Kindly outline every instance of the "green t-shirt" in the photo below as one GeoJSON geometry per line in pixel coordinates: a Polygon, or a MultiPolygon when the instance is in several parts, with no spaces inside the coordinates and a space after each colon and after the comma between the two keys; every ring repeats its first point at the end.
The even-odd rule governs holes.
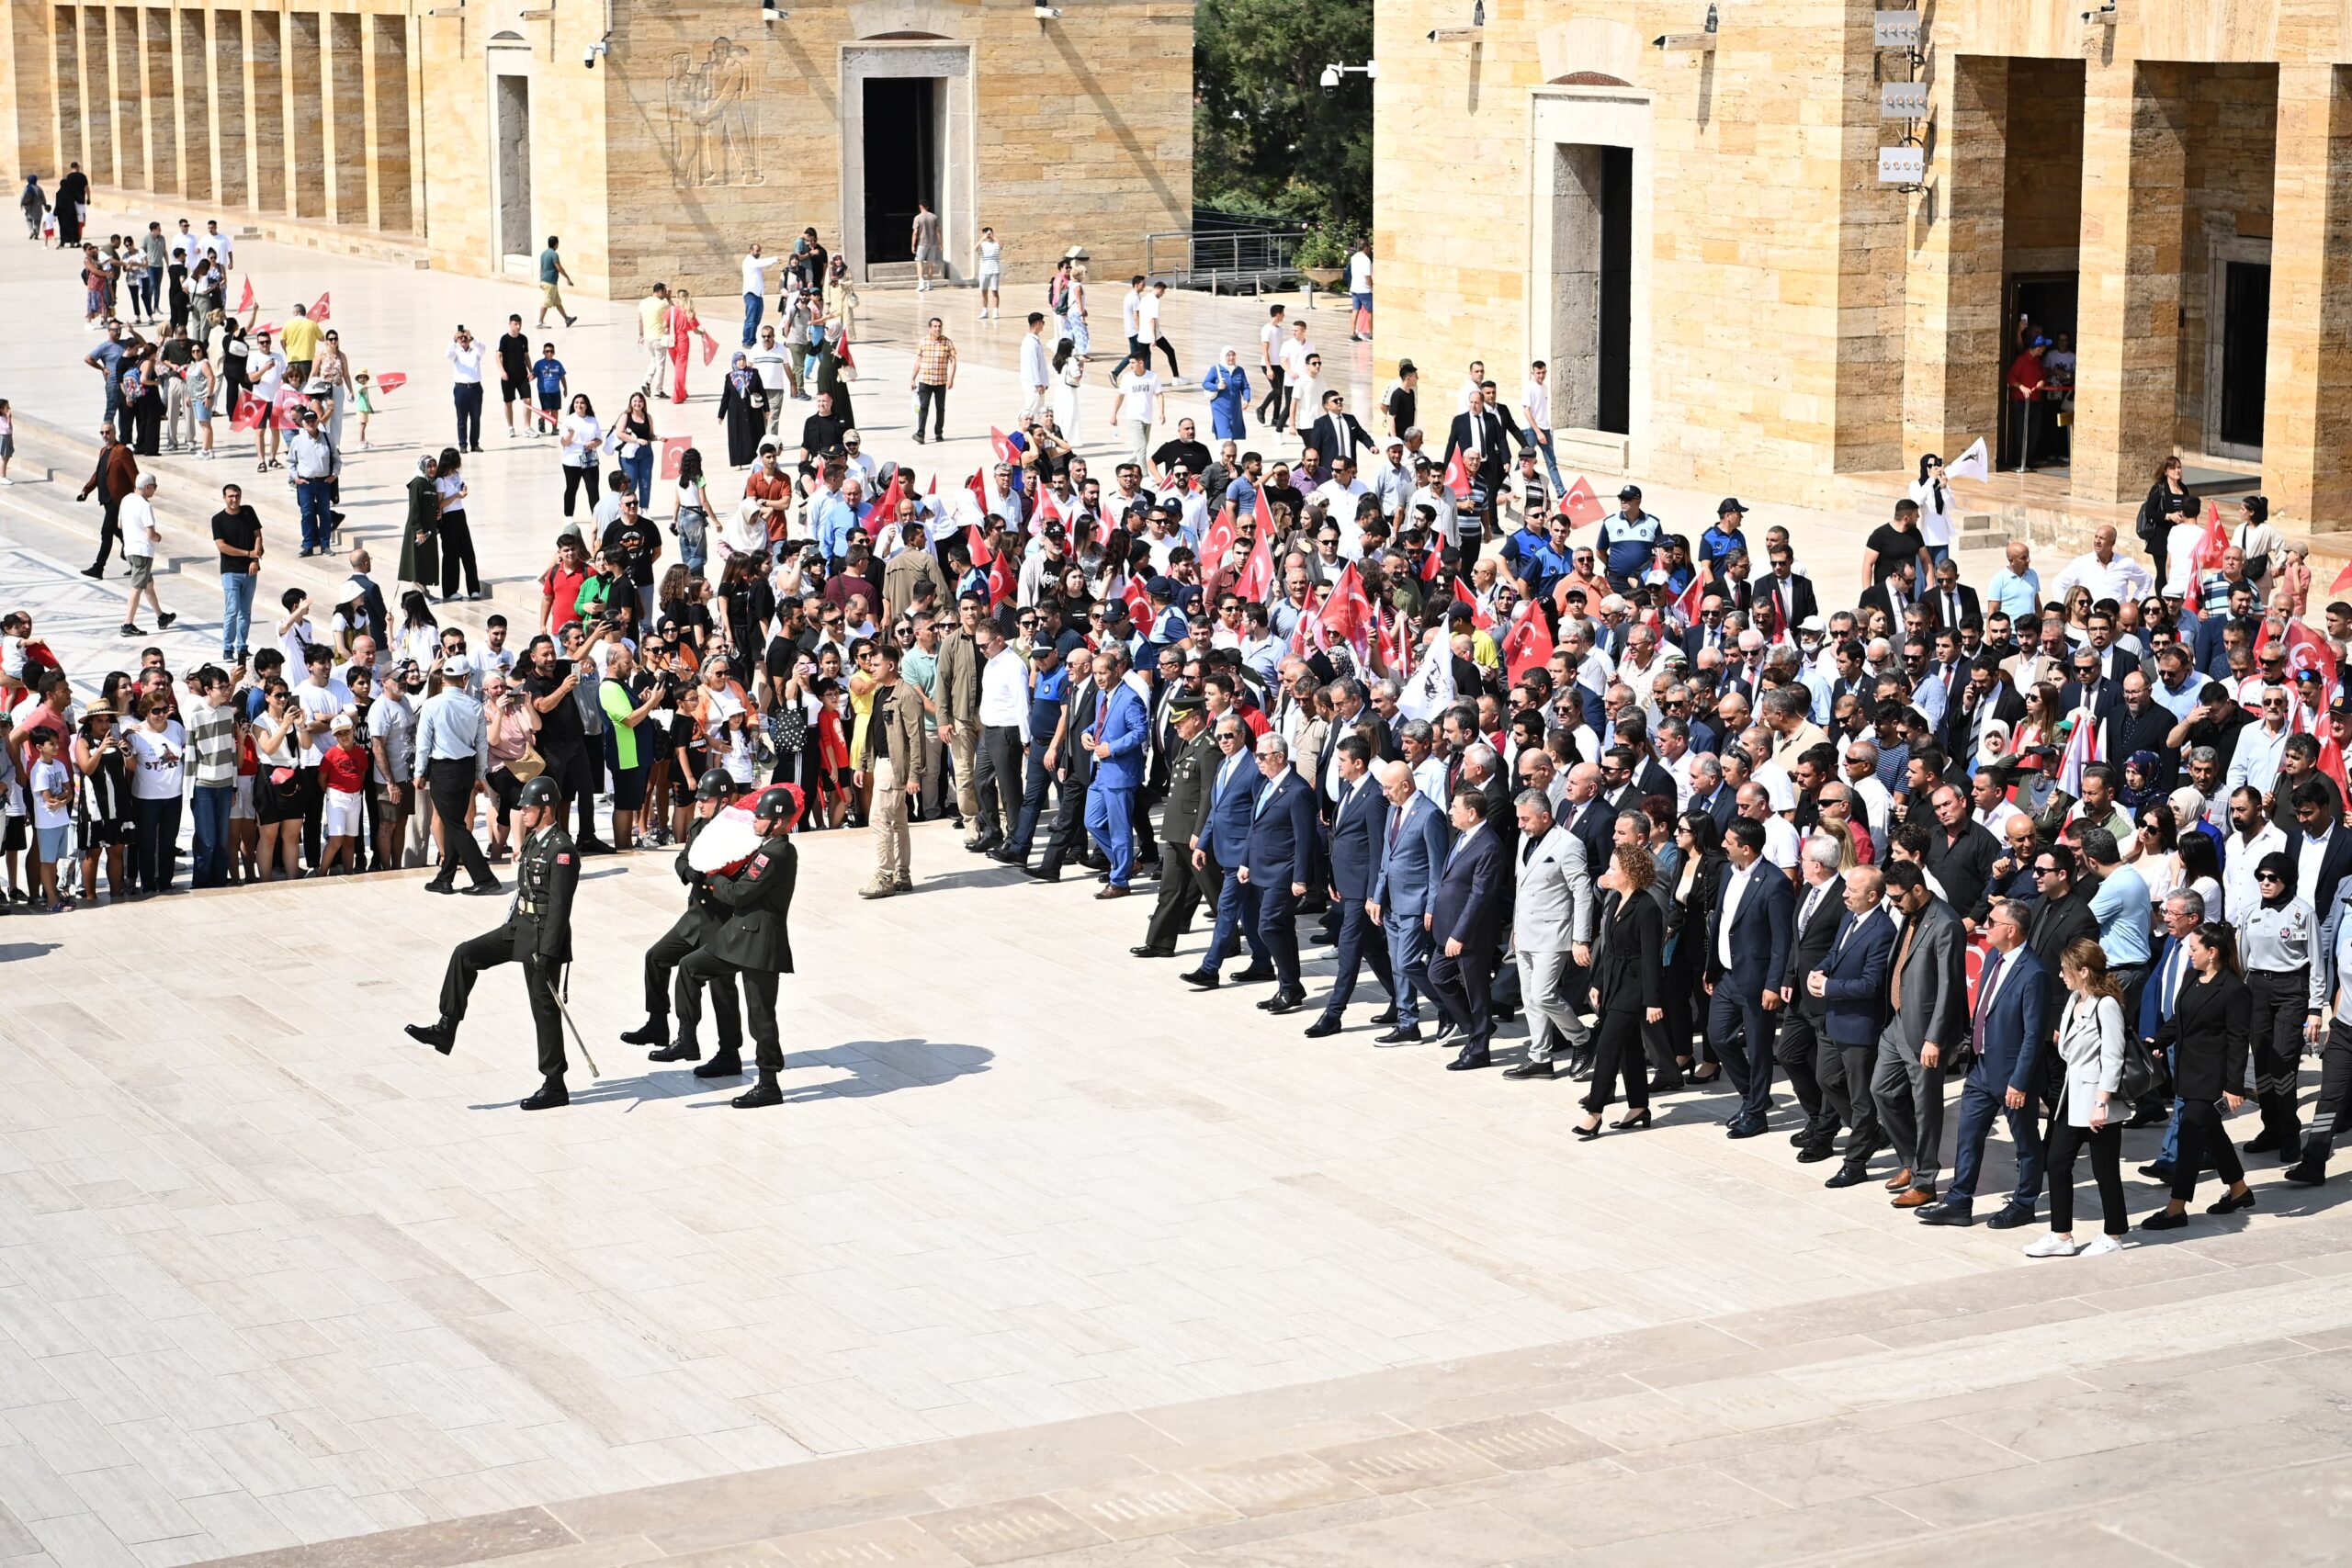
{"type": "Polygon", "coordinates": [[[637,706],[623,682],[607,679],[599,684],[599,703],[609,721],[617,768],[625,771],[633,769],[639,763],[636,730],[625,722],[637,706]]]}
{"type": "Polygon", "coordinates": [[[543,251],[539,262],[540,281],[544,284],[552,284],[558,281],[559,256],[556,250],[550,248],[543,251]]]}

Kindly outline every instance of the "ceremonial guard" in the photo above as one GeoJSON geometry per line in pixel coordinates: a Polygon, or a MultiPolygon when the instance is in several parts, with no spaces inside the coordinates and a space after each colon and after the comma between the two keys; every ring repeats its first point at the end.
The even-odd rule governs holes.
{"type": "Polygon", "coordinates": [[[518,858],[516,893],[507,919],[500,928],[460,943],[452,953],[445,976],[438,1020],[430,1026],[408,1025],[407,1033],[447,1055],[451,1050],[477,975],[510,961],[522,964],[536,1031],[542,1087],[520,1105],[528,1111],[569,1103],[561,1017],[557,998],[558,969],[571,960],[570,917],[580,870],[572,839],[559,823],[563,803],[554,780],[543,774],[524,784],[519,795],[519,822],[524,839],[518,858]]]}
{"type": "Polygon", "coordinates": [[[1177,939],[1186,931],[1204,897],[1214,898],[1216,890],[1205,870],[1193,867],[1190,841],[1201,826],[1206,804],[1208,782],[1220,760],[1216,741],[1208,733],[1204,703],[1200,698],[1180,697],[1171,705],[1170,716],[1178,743],[1170,750],[1161,824],[1161,877],[1159,897],[1142,944],[1129,950],[1137,957],[1173,957],[1177,939]]]}
{"type": "MultiPolygon", "coordinates": [[[[689,954],[705,946],[724,924],[726,914],[709,895],[707,874],[689,863],[693,847],[707,823],[735,800],[736,786],[723,769],[707,768],[696,786],[695,814],[673,863],[677,876],[687,888],[687,907],[666,934],[649,949],[644,958],[645,1024],[620,1036],[627,1043],[650,1045],[650,1062],[698,1061],[702,1051],[691,1027],[682,1029],[673,1044],[669,1032],[671,975],[689,954]]],[[[740,1055],[741,1020],[731,976],[720,974],[711,977],[721,1056],[740,1055]]],[[[678,1010],[682,1020],[700,1010],[681,998],[678,1010]]]]}
{"type": "MultiPolygon", "coordinates": [[[[689,1033],[698,1020],[699,1005],[693,1005],[693,987],[704,981],[718,982],[732,974],[741,975],[758,1074],[756,1086],[731,1100],[735,1108],[760,1108],[783,1102],[777,1078],[785,1064],[775,1011],[779,975],[794,971],[787,922],[797,875],[797,850],[788,834],[799,806],[791,788],[776,784],[762,791],[753,807],[753,824],[763,840],[758,849],[736,873],[713,873],[707,881],[707,891],[725,914],[725,924],[706,946],[688,956],[680,967],[678,998],[681,1033],[689,1033]]],[[[693,1069],[697,1077],[713,1078],[741,1074],[740,1049],[723,1043],[711,1060],[693,1069]]]]}

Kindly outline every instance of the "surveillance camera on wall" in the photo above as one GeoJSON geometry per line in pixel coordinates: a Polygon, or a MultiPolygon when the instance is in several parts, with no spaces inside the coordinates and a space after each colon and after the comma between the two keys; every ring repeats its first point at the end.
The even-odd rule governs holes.
{"type": "Polygon", "coordinates": [[[605,39],[599,39],[586,47],[583,52],[583,67],[594,70],[599,58],[609,54],[609,41],[605,39]]]}
{"type": "Polygon", "coordinates": [[[1323,92],[1328,95],[1335,94],[1340,83],[1340,73],[1336,66],[1328,66],[1320,73],[1319,85],[1323,92]]]}
{"type": "Polygon", "coordinates": [[[789,13],[774,4],[763,5],[762,17],[764,23],[773,23],[788,18],[789,13]]]}

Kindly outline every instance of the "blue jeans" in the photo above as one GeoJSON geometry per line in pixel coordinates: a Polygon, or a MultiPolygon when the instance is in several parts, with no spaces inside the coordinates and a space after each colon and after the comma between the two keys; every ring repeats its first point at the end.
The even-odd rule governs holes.
{"type": "Polygon", "coordinates": [[[628,478],[637,493],[641,509],[650,508],[654,469],[653,453],[650,446],[640,446],[634,455],[616,458],[616,465],[628,478]]]}
{"type": "Polygon", "coordinates": [[[221,574],[223,606],[222,654],[224,658],[232,657],[237,651],[249,648],[252,609],[257,581],[257,571],[230,572],[221,574]]]}
{"type": "Polygon", "coordinates": [[[1110,886],[1123,888],[1128,886],[1134,865],[1133,808],[1136,791],[1132,788],[1108,788],[1098,783],[1087,795],[1084,824],[1090,837],[1107,852],[1110,862],[1110,886]]]}
{"type": "Polygon", "coordinates": [[[1523,448],[1538,451],[1547,473],[1555,499],[1565,493],[1566,488],[1556,462],[1555,444],[1548,440],[1537,442],[1531,432],[1523,443],[1523,448]]]}
{"type": "Polygon", "coordinates": [[[1233,945],[1237,932],[1246,943],[1254,965],[1272,963],[1258,927],[1258,901],[1256,889],[1238,882],[1238,868],[1227,869],[1216,904],[1216,921],[1207,951],[1202,959],[1201,968],[1214,974],[1233,945]]]}
{"type": "Polygon", "coordinates": [[[753,346],[757,330],[763,315],[764,304],[763,295],[748,291],[743,294],[744,318],[741,346],[746,350],[753,346]]]}
{"type": "MultiPolygon", "coordinates": [[[[2159,1162],[2168,1167],[2176,1165],[2178,1156],[2183,1110],[2187,1101],[2176,1096],[2173,1100],[2171,1112],[2158,1158],[2159,1162]]],[[[2177,1048],[2166,1047],[2165,1059],[2168,1071],[2177,1070],[2177,1048]]]]}
{"type": "Polygon", "coordinates": [[[1420,998],[1430,996],[1427,965],[1429,952],[1428,934],[1418,917],[1401,918],[1384,911],[1383,926],[1386,940],[1399,1029],[1419,1026],[1420,998]]]}
{"type": "Polygon", "coordinates": [[[193,825],[192,884],[199,888],[225,886],[228,864],[228,842],[234,794],[233,784],[196,784],[191,793],[193,825]]]}
{"type": "Polygon", "coordinates": [[[2016,1149],[2016,1178],[2007,1203],[2031,1210],[2042,1187],[2043,1145],[2038,1123],[2039,1106],[2030,1096],[2025,1108],[2009,1110],[2004,1100],[2007,1086],[1987,1084],[1981,1070],[1971,1072],[1961,1095],[1952,1179],[1945,1195],[1948,1201],[1968,1204],[1974,1198],[1986,1139],[1996,1117],[2005,1117],[2016,1149]]]}
{"type": "Polygon", "coordinates": [[[301,549],[324,551],[328,547],[332,527],[330,500],[331,481],[321,479],[305,479],[298,481],[295,487],[301,525],[301,549]]]}

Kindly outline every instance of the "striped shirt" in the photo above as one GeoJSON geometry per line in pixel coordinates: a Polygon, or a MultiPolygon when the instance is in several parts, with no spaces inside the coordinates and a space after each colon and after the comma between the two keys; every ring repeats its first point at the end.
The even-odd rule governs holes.
{"type": "Polygon", "coordinates": [[[187,734],[190,778],[195,786],[229,786],[234,784],[238,770],[239,750],[235,730],[240,710],[234,702],[216,705],[199,701],[191,706],[187,734]]]}

